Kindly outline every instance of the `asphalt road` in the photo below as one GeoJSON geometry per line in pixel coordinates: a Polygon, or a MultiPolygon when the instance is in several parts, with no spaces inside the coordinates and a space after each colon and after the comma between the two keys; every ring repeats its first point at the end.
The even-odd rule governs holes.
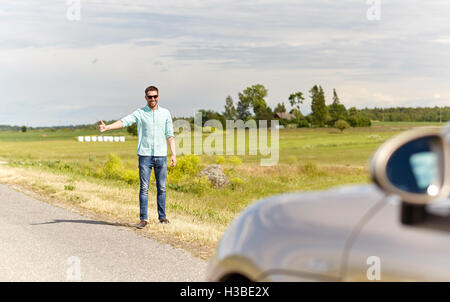
{"type": "Polygon", "coordinates": [[[10,188],[6,185],[0,183],[0,281],[204,281],[207,262],[194,257],[186,252],[138,235],[128,227],[116,226],[93,220],[37,200],[10,188]]]}

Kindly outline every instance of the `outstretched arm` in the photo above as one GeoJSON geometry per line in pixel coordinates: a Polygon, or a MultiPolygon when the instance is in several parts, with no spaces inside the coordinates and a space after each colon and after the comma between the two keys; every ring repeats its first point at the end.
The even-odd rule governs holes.
{"type": "Polygon", "coordinates": [[[119,129],[123,128],[123,124],[121,120],[119,120],[109,125],[105,125],[103,121],[101,119],[101,123],[98,127],[98,130],[101,132],[106,132],[104,131],[119,129]]]}

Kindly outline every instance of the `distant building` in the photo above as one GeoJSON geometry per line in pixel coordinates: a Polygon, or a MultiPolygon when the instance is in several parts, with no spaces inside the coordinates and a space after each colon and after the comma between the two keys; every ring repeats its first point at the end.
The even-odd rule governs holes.
{"type": "Polygon", "coordinates": [[[285,112],[276,112],[275,114],[275,118],[290,120],[294,119],[296,118],[294,114],[289,113],[285,112]]]}

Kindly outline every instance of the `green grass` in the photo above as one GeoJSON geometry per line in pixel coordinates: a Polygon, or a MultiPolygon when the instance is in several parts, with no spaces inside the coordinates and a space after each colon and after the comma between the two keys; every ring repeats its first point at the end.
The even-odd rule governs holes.
{"type": "MultiPolygon", "coordinates": [[[[376,148],[383,142],[396,134],[413,127],[436,124],[408,123],[384,124],[377,123],[371,128],[352,128],[342,132],[333,128],[310,129],[280,129],[280,159],[278,165],[271,167],[263,167],[259,165],[261,156],[240,156],[241,162],[232,163],[233,157],[228,156],[204,155],[200,156],[199,167],[191,171],[183,181],[169,177],[168,184],[168,195],[180,200],[197,200],[189,204],[168,203],[168,208],[177,211],[185,211],[189,209],[190,213],[204,219],[219,219],[225,223],[230,221],[239,211],[255,200],[274,194],[293,191],[320,190],[344,184],[366,183],[370,180],[366,168],[368,160],[376,148]],[[234,179],[234,184],[224,189],[209,188],[200,182],[193,183],[194,176],[202,168],[217,162],[222,163],[230,179],[234,179]]],[[[103,179],[107,181],[127,179],[129,187],[138,190],[136,143],[138,138],[127,135],[124,130],[108,132],[102,135],[126,135],[126,143],[99,142],[81,143],[76,140],[78,135],[98,135],[97,131],[66,130],[55,131],[29,131],[25,133],[8,131],[0,132],[0,160],[7,161],[16,166],[26,166],[84,178],[91,177],[103,179]],[[114,174],[107,173],[106,163],[111,153],[115,154],[120,158],[122,170],[114,174]],[[127,177],[119,176],[127,169],[127,177]]],[[[69,186],[65,190],[77,190],[69,186]]]]}
{"type": "MultiPolygon", "coordinates": [[[[261,156],[240,156],[243,164],[230,164],[230,156],[200,155],[200,169],[216,161],[223,162],[229,177],[240,179],[227,189],[206,189],[198,185],[190,186],[189,180],[180,184],[168,182],[168,192],[181,199],[185,197],[202,200],[201,207],[190,205],[200,212],[214,211],[223,212],[231,209],[224,220],[228,220],[246,205],[259,198],[278,193],[291,191],[320,190],[343,184],[366,183],[369,179],[366,167],[371,154],[382,142],[404,130],[425,124],[421,123],[376,124],[371,128],[352,128],[342,132],[332,128],[308,129],[282,129],[279,133],[280,160],[276,167],[260,167],[261,156]],[[318,168],[309,172],[303,168],[310,165],[318,168]],[[345,171],[334,167],[346,167],[345,171]]],[[[57,131],[29,131],[25,133],[9,131],[0,132],[0,160],[14,162],[16,166],[30,166],[40,169],[46,168],[61,173],[69,173],[83,177],[90,176],[105,178],[104,173],[98,173],[99,169],[103,169],[110,153],[116,154],[122,161],[123,169],[127,169],[130,176],[129,184],[137,190],[139,185],[136,176],[138,170],[136,150],[137,138],[127,135],[124,130],[107,132],[102,135],[126,135],[126,142],[99,142],[81,143],[76,140],[78,135],[99,135],[95,130],[86,131],[65,129],[57,131]]],[[[193,179],[197,170],[187,178],[193,179]]],[[[210,134],[203,134],[205,138],[210,134]]]]}
{"type": "MultiPolygon", "coordinates": [[[[305,163],[310,162],[322,165],[341,165],[349,167],[364,167],[375,149],[383,142],[394,135],[411,128],[419,126],[440,125],[436,123],[388,123],[374,122],[374,126],[369,128],[354,128],[348,129],[342,133],[338,130],[331,128],[309,129],[280,129],[279,145],[280,149],[279,164],[305,163]]],[[[15,160],[44,161],[61,161],[77,165],[101,166],[106,160],[109,153],[114,153],[122,159],[125,168],[132,169],[137,169],[137,157],[136,152],[137,138],[129,135],[124,129],[107,132],[102,135],[125,135],[127,141],[123,143],[109,142],[99,142],[81,143],[76,140],[79,135],[99,135],[96,130],[75,130],[65,129],[56,131],[34,130],[23,133],[18,131],[0,131],[0,160],[7,161],[15,160]]],[[[261,155],[253,156],[239,156],[244,164],[260,164],[261,155]]],[[[202,155],[201,159],[204,164],[213,163],[217,160],[217,156],[202,155]]],[[[248,134],[246,136],[246,154],[248,154],[248,134]]],[[[204,134],[205,139],[209,134],[204,134]]],[[[192,149],[194,144],[192,139],[192,149]]]]}
{"type": "MultiPolygon", "coordinates": [[[[67,129],[53,132],[41,130],[29,131],[24,133],[17,131],[0,131],[0,158],[4,160],[24,159],[33,160],[60,160],[81,163],[85,162],[104,161],[109,153],[115,153],[123,160],[128,167],[135,166],[137,138],[130,136],[123,130],[104,133],[104,135],[126,135],[126,143],[101,142],[81,143],[77,141],[77,136],[94,135],[99,135],[95,130],[86,131],[78,130],[71,131],[67,129]]],[[[342,133],[335,129],[324,128],[320,129],[280,129],[280,163],[289,163],[289,156],[294,156],[301,161],[305,160],[323,163],[335,163],[336,158],[342,164],[364,164],[370,154],[381,142],[402,130],[410,128],[406,126],[396,127],[383,126],[379,127],[348,129],[342,133]],[[341,158],[342,150],[356,151],[363,154],[358,154],[358,158],[354,158],[355,154],[353,151],[350,158],[341,158]],[[369,136],[374,134],[381,136],[374,139],[369,136]]],[[[244,163],[257,163],[261,160],[259,156],[241,156],[244,163]]],[[[215,156],[209,156],[203,155],[203,159],[215,160],[215,156]]],[[[246,135],[246,154],[248,154],[248,135],[246,135]]],[[[208,135],[204,133],[204,138],[208,135]]],[[[194,144],[192,139],[192,149],[194,144]]]]}
{"type": "MultiPolygon", "coordinates": [[[[34,130],[28,130],[27,132],[15,131],[0,131],[0,142],[36,142],[49,141],[72,140],[76,140],[76,137],[80,136],[95,135],[99,135],[99,132],[96,130],[74,129],[66,128],[57,130],[53,129],[49,130],[44,129],[34,130]]],[[[126,129],[121,129],[116,131],[112,134],[106,133],[103,135],[128,135],[126,129]]]]}
{"type": "Polygon", "coordinates": [[[441,126],[445,124],[445,121],[444,123],[434,122],[403,122],[379,121],[372,121],[372,126],[391,126],[396,127],[401,126],[399,127],[406,126],[411,126],[415,127],[420,126],[441,126]]]}

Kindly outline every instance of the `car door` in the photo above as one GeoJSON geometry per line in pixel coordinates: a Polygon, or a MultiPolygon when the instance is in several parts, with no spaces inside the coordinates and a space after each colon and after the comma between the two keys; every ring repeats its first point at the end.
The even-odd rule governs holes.
{"type": "Polygon", "coordinates": [[[450,199],[427,206],[427,212],[433,215],[424,222],[413,225],[403,225],[400,220],[402,207],[398,198],[386,203],[362,228],[349,248],[348,260],[345,269],[343,280],[348,281],[370,281],[379,279],[381,281],[450,281],[450,211],[450,199]]]}

